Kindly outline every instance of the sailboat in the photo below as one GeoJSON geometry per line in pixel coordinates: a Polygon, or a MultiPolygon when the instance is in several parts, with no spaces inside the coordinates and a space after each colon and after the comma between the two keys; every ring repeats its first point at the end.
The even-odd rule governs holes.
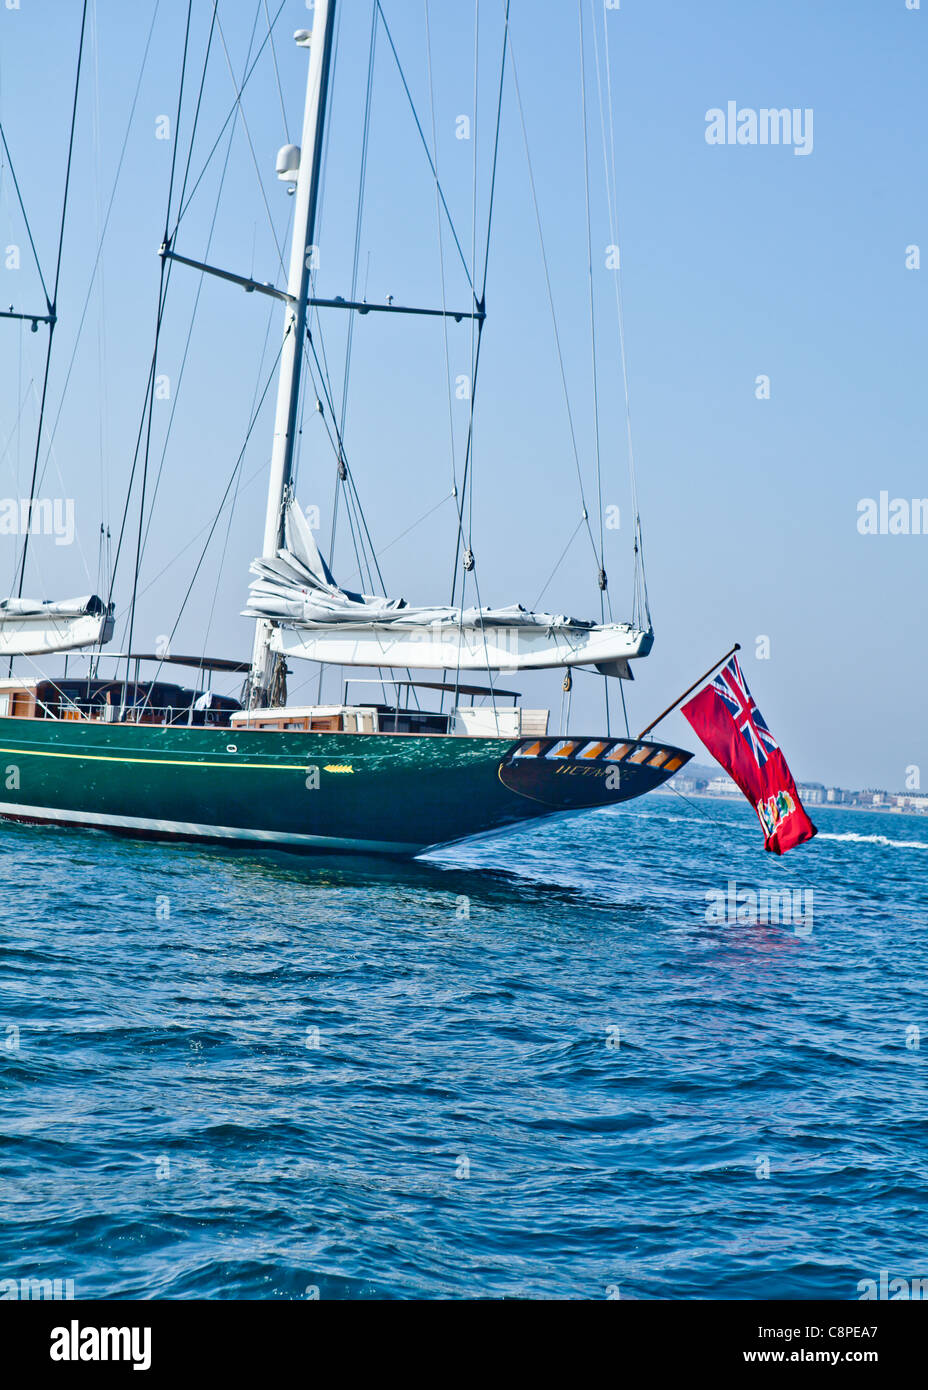
{"type": "MultiPolygon", "coordinates": [[[[500,689],[497,677],[563,669],[567,690],[575,670],[595,670],[606,683],[631,679],[631,662],[646,658],[654,642],[650,619],[627,622],[588,621],[513,605],[497,608],[456,603],[427,607],[380,595],[355,592],[338,583],[294,494],[294,462],[309,314],[323,306],[351,313],[417,313],[408,306],[316,297],[312,262],[332,78],[337,0],[315,0],[312,28],[294,36],[309,56],[302,142],[281,149],[276,172],[294,194],[292,241],[286,290],[181,255],[171,235],[161,247],[162,266],[185,265],[281,301],[284,321],[263,543],[244,610],[256,626],[250,662],[133,652],[118,654],[126,673],[107,679],[100,672],[103,645],[113,637],[113,602],[95,596],[52,604],[15,597],[0,604],[0,655],[35,656],[83,649],[92,655],[87,674],[0,678],[0,819],[98,830],[141,838],[304,851],[347,851],[407,856],[550,818],[616,805],[655,790],[690,760],[689,751],[641,736],[552,732],[549,711],[522,708],[517,693],[500,689]],[[396,690],[395,702],[341,702],[288,704],[286,677],[292,661],[375,672],[396,690]],[[246,677],[240,701],[169,683],[161,677],[166,662],[246,677]],[[439,709],[422,709],[419,691],[442,697],[439,709]],[[140,666],[157,661],[156,679],[140,680],[140,666]]],[[[486,306],[477,294],[470,309],[450,316],[484,323],[486,306]]]]}

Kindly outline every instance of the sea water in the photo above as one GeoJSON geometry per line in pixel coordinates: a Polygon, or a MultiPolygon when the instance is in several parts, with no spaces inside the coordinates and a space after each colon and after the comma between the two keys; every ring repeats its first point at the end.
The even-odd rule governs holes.
{"type": "Polygon", "coordinates": [[[657,796],[401,865],[378,859],[274,857],[121,841],[99,834],[0,826],[0,1297],[297,1299],[386,1297],[859,1298],[882,1277],[915,1281],[927,1277],[928,818],[815,808],[820,837],[782,859],[764,854],[758,822],[746,804],[657,796]]]}

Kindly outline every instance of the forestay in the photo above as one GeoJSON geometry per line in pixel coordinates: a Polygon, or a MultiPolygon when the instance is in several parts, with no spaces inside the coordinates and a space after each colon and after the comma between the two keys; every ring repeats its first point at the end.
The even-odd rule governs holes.
{"type": "Polygon", "coordinates": [[[0,599],[0,656],[40,655],[102,645],[110,641],[113,634],[112,610],[97,596],[93,595],[61,601],[37,601],[19,598],[0,599]]]}
{"type": "Polygon", "coordinates": [[[320,553],[306,519],[293,500],[285,508],[285,545],[274,560],[258,559],[250,567],[254,576],[245,615],[273,622],[272,649],[287,656],[349,666],[508,671],[594,664],[606,674],[631,678],[627,660],[648,655],[654,635],[626,624],[597,624],[559,615],[531,612],[516,604],[502,608],[420,607],[395,599],[351,593],[339,587],[320,553]]]}

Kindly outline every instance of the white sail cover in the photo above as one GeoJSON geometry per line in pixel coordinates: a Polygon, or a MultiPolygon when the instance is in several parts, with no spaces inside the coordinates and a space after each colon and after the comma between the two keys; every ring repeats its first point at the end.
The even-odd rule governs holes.
{"type": "Polygon", "coordinates": [[[250,566],[254,576],[245,615],[275,623],[272,649],[290,656],[338,665],[432,669],[501,670],[539,669],[593,663],[613,675],[629,676],[626,661],[649,654],[653,634],[622,624],[599,625],[559,615],[529,612],[517,604],[500,609],[409,606],[406,601],[351,593],[340,589],[319,551],[305,517],[293,501],[285,511],[285,545],[274,560],[258,559],[250,566]]]}
{"type": "Polygon", "coordinates": [[[113,636],[113,620],[111,612],[99,597],[91,595],[62,601],[40,601],[18,598],[0,599],[0,655],[7,656],[49,654],[105,644],[113,636]]]}

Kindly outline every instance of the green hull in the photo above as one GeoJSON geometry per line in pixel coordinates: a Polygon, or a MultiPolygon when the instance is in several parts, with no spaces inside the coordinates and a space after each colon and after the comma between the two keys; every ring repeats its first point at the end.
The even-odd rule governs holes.
{"type": "MultiPolygon", "coordinates": [[[[0,718],[0,819],[100,829],[137,837],[273,847],[302,851],[337,850],[411,856],[431,848],[556,814],[611,804],[650,790],[670,775],[668,770],[623,764],[620,778],[613,762],[522,756],[528,740],[415,735],[314,733],[172,727],[0,718]]],[[[542,746],[553,749],[558,740],[541,740],[542,746]]],[[[666,750],[667,745],[631,745],[666,750]]],[[[671,750],[686,762],[690,755],[671,750]]]]}

